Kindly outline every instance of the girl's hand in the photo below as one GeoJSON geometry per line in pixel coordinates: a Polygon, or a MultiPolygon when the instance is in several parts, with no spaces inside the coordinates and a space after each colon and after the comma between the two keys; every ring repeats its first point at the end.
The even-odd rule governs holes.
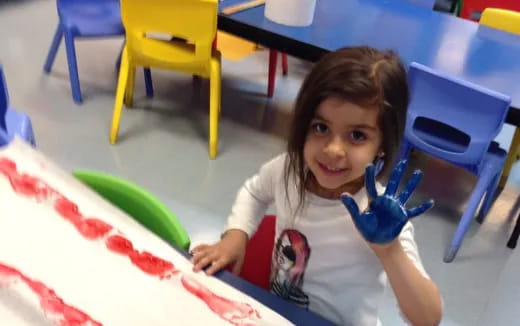
{"type": "Polygon", "coordinates": [[[208,266],[206,274],[211,275],[223,268],[233,263],[232,273],[239,274],[242,268],[247,242],[247,234],[240,230],[233,229],[227,231],[222,239],[217,243],[213,245],[200,245],[194,248],[191,252],[193,256],[192,261],[194,265],[193,270],[197,272],[208,266]]]}
{"type": "Polygon", "coordinates": [[[394,169],[390,178],[384,194],[379,197],[375,185],[375,169],[373,165],[366,167],[365,184],[370,201],[369,208],[361,214],[357,205],[353,198],[346,193],[341,196],[343,203],[350,213],[357,228],[362,235],[369,243],[374,250],[379,251],[393,247],[392,243],[399,235],[404,226],[410,218],[420,215],[433,206],[433,200],[429,200],[418,206],[410,209],[405,209],[405,204],[417,186],[422,176],[422,172],[418,170],[415,171],[403,191],[398,196],[396,193],[407,164],[407,160],[401,160],[394,169]]]}

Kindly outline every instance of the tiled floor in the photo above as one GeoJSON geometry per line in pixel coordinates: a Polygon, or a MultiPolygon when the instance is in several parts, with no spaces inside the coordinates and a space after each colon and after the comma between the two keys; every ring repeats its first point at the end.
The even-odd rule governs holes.
{"type": "MultiPolygon", "coordinates": [[[[293,98],[310,64],[291,59],[289,77],[278,77],[275,99],[267,100],[264,96],[267,78],[267,52],[259,52],[238,63],[223,61],[223,117],[220,124],[220,152],[217,160],[209,161],[207,155],[207,81],[193,82],[191,77],[169,72],[153,71],[156,93],[154,100],[145,100],[142,75],[138,75],[135,108],[124,111],[119,143],[115,146],[108,145],[108,130],[111,117],[116,77],[114,63],[121,45],[121,39],[81,41],[77,43],[80,77],[85,103],[81,106],[74,105],[71,98],[64,49],[60,50],[51,76],[42,75],[42,67],[56,24],[55,1],[51,0],[4,1],[0,2],[0,62],[4,65],[13,106],[28,113],[33,121],[39,149],[67,169],[90,168],[117,174],[137,183],[153,192],[168,205],[186,227],[194,242],[216,240],[223,226],[236,192],[243,181],[265,161],[283,150],[293,98]]],[[[460,170],[435,160],[420,156],[413,161],[426,172],[416,200],[433,196],[437,202],[435,209],[415,221],[417,240],[425,266],[442,291],[445,307],[444,325],[519,325],[520,289],[517,279],[520,274],[520,249],[513,251],[504,247],[517,211],[515,207],[520,185],[520,165],[515,167],[509,183],[483,225],[473,223],[456,260],[450,264],[442,263],[442,255],[454,231],[475,178],[460,170]]],[[[385,325],[402,325],[391,292],[386,295],[382,317],[385,325]]],[[[508,146],[514,128],[507,126],[498,138],[504,146],[508,146]]]]}

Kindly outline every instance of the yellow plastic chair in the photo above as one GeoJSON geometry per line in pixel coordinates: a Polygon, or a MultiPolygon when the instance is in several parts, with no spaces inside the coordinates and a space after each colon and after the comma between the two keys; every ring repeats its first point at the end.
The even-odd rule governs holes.
{"type": "MultiPolygon", "coordinates": [[[[488,26],[508,32],[520,35],[520,12],[502,9],[492,8],[486,8],[481,16],[480,24],[488,26]]],[[[507,181],[511,169],[520,151],[520,129],[516,128],[511,146],[510,146],[507,159],[505,164],[500,182],[499,187],[503,188],[507,181]]]]}
{"type": "Polygon", "coordinates": [[[218,138],[218,122],[220,110],[221,94],[221,70],[220,55],[212,46],[217,30],[217,15],[218,5],[217,0],[121,0],[122,19],[126,32],[126,44],[123,52],[110,135],[110,143],[114,144],[117,140],[123,102],[128,107],[132,105],[136,66],[153,67],[177,71],[210,79],[209,140],[209,156],[213,159],[217,156],[218,138]],[[147,35],[159,33],[170,36],[167,40],[148,37],[147,35]]]}

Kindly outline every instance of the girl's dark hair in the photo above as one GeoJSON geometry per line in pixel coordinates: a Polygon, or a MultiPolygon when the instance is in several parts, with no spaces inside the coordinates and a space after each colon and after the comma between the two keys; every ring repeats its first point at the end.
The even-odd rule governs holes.
{"type": "Polygon", "coordinates": [[[305,189],[307,174],[304,161],[303,151],[311,121],[315,116],[318,106],[326,99],[332,97],[340,98],[363,107],[375,107],[379,109],[379,126],[382,132],[382,146],[384,167],[379,177],[385,175],[392,166],[397,155],[403,134],[409,97],[409,93],[406,72],[399,57],[393,51],[381,51],[368,47],[352,47],[337,50],[322,57],[316,64],[304,81],[296,100],[287,149],[289,157],[285,167],[285,185],[288,190],[290,178],[294,178],[299,196],[298,208],[302,207],[305,197],[305,189]]]}

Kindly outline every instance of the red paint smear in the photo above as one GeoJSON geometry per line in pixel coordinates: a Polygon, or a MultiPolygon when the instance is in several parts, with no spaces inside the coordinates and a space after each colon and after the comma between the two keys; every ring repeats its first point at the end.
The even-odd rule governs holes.
{"type": "Polygon", "coordinates": [[[63,217],[72,223],[81,234],[85,237],[92,240],[104,237],[106,235],[112,230],[112,226],[98,219],[94,218],[86,218],[80,213],[78,208],[76,204],[64,197],[60,197],[55,201],[54,206],[56,211],[63,217]]]}
{"type": "MultiPolygon", "coordinates": [[[[0,171],[10,180],[13,190],[20,194],[41,200],[48,199],[54,199],[54,210],[73,225],[86,238],[92,240],[99,239],[105,237],[114,227],[97,218],[88,218],[83,215],[76,204],[38,178],[19,173],[15,162],[4,157],[0,161],[0,171]]],[[[132,263],[141,270],[148,274],[164,278],[168,278],[177,273],[178,273],[173,264],[150,253],[145,251],[141,252],[134,249],[132,243],[127,239],[122,236],[114,235],[106,239],[106,244],[107,248],[120,254],[128,256],[132,263]]]]}
{"type": "Polygon", "coordinates": [[[43,310],[47,313],[57,315],[61,317],[59,323],[60,326],[84,326],[88,325],[97,326],[102,326],[101,323],[91,318],[90,316],[76,308],[67,304],[51,289],[46,286],[41,282],[35,281],[26,276],[16,269],[7,265],[0,263],[0,275],[7,277],[12,276],[17,277],[29,287],[40,299],[40,304],[43,310]]]}
{"type": "Polygon", "coordinates": [[[236,326],[242,326],[257,325],[254,323],[250,323],[246,320],[257,317],[259,319],[261,318],[260,314],[247,303],[236,302],[217,295],[199,282],[191,278],[183,276],[181,278],[181,282],[185,289],[205,302],[208,307],[215,313],[225,320],[236,326]]]}
{"type": "Polygon", "coordinates": [[[134,251],[133,245],[130,240],[127,239],[122,236],[118,235],[114,235],[112,236],[111,236],[107,239],[106,244],[107,248],[114,252],[125,255],[130,255],[131,252],[134,251]]]}
{"type": "Polygon", "coordinates": [[[153,275],[156,275],[162,278],[168,278],[173,273],[177,273],[172,263],[157,257],[147,251],[140,252],[134,249],[131,241],[120,235],[112,235],[106,241],[106,245],[109,250],[129,257],[133,264],[146,273],[153,275]]]}
{"type": "MultiPolygon", "coordinates": [[[[38,178],[19,173],[15,162],[4,157],[0,161],[0,172],[8,178],[14,191],[29,198],[34,198],[39,201],[47,199],[54,199],[54,208],[57,213],[74,225],[81,234],[88,239],[93,240],[105,237],[114,227],[96,218],[87,218],[82,215],[77,205],[55,190],[38,178]]],[[[256,325],[250,322],[251,318],[261,318],[259,313],[248,304],[229,300],[215,294],[200,283],[193,279],[182,276],[181,281],[185,289],[205,302],[209,308],[223,319],[236,326],[245,326],[256,325]]],[[[173,264],[146,251],[140,252],[134,248],[131,241],[120,235],[111,235],[105,241],[107,248],[111,251],[128,257],[134,265],[147,274],[157,276],[161,279],[168,278],[179,273],[173,264]]],[[[86,315],[74,308],[65,305],[62,300],[55,296],[53,291],[44,287],[45,293],[53,295],[57,300],[46,300],[42,307],[50,311],[55,311],[58,307],[66,306],[70,319],[77,314],[79,318],[86,315]],[[56,301],[57,305],[53,306],[56,301]]],[[[15,270],[6,266],[1,272],[6,273],[7,269],[12,270],[11,274],[19,276],[28,284],[44,284],[34,283],[15,270]]],[[[80,326],[79,322],[73,323],[75,318],[59,326],[80,326]]],[[[96,326],[101,324],[94,322],[96,326]]],[[[31,288],[36,292],[35,288],[31,288]]]]}
{"type": "Polygon", "coordinates": [[[16,163],[11,160],[3,157],[0,161],[0,172],[6,176],[10,182],[13,189],[18,193],[28,197],[32,197],[39,201],[47,198],[51,196],[55,191],[50,187],[46,183],[39,179],[25,174],[20,174],[17,172],[16,163]]]}

